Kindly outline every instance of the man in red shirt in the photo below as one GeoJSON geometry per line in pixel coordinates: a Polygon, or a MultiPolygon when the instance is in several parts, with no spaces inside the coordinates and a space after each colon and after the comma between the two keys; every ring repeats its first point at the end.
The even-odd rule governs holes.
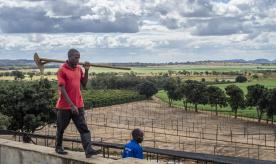
{"type": "Polygon", "coordinates": [[[98,154],[98,151],[92,149],[91,139],[91,135],[86,123],[84,116],[84,106],[83,99],[81,94],[80,85],[85,87],[87,83],[88,79],[89,63],[84,64],[85,73],[84,74],[82,68],[78,65],[80,57],[80,53],[75,49],[70,49],[68,52],[68,60],[61,67],[58,71],[57,75],[58,81],[59,94],[59,98],[56,105],[57,111],[57,121],[56,142],[56,146],[55,151],[59,154],[67,154],[62,145],[63,134],[71,119],[72,119],[80,134],[83,147],[87,158],[92,156],[98,154]]]}

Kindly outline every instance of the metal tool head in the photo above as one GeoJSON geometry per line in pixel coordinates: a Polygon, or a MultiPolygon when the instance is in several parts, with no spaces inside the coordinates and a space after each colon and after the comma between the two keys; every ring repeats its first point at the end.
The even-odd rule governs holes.
{"type": "Polygon", "coordinates": [[[34,55],[34,60],[37,66],[41,73],[42,75],[44,72],[44,64],[46,63],[42,63],[42,62],[38,54],[36,52],[34,55]]]}

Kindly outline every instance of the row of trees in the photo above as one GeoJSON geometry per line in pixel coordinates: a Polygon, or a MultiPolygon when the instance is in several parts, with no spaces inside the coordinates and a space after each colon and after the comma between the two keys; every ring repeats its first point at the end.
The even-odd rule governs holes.
{"type": "MultiPolygon", "coordinates": [[[[32,80],[34,76],[40,76],[40,74],[41,73],[32,71],[28,72],[24,72],[16,70],[8,72],[0,72],[0,77],[3,76],[1,77],[7,76],[5,77],[12,76],[13,76],[15,80],[21,80],[25,78],[26,76],[30,78],[32,80]]],[[[56,72],[47,72],[44,74],[49,76],[52,75],[56,75],[56,72]]]]}
{"type": "Polygon", "coordinates": [[[96,89],[132,89],[134,90],[139,88],[139,84],[140,85],[146,81],[149,82],[153,83],[156,88],[158,89],[162,89],[164,86],[164,85],[169,78],[169,77],[165,75],[163,76],[153,76],[145,77],[137,76],[136,74],[132,73],[126,73],[122,75],[118,75],[117,73],[100,73],[96,75],[95,74],[92,78],[90,85],[91,88],[96,89]]]}
{"type": "Polygon", "coordinates": [[[194,104],[195,111],[198,112],[198,104],[206,105],[208,104],[215,108],[217,115],[218,113],[218,107],[225,107],[229,105],[235,114],[235,118],[237,118],[238,109],[243,109],[248,106],[249,107],[256,107],[257,112],[258,116],[258,120],[260,121],[264,113],[267,113],[267,118],[272,118],[276,113],[276,89],[268,89],[263,86],[258,84],[249,86],[247,88],[248,92],[245,96],[242,89],[235,85],[230,85],[225,88],[225,91],[220,88],[216,86],[207,86],[205,83],[196,81],[190,80],[183,82],[179,79],[171,79],[165,84],[164,88],[167,93],[169,100],[169,105],[171,106],[173,101],[182,100],[186,111],[187,109],[188,103],[194,104]]]}

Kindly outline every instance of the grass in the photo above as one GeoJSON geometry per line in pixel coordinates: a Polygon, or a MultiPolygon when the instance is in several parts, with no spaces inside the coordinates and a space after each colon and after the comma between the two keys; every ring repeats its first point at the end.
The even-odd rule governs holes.
{"type": "MultiPolygon", "coordinates": [[[[256,108],[248,108],[241,110],[239,109],[237,114],[239,118],[240,117],[256,118],[255,119],[257,118],[257,113],[255,109],[256,108]]],[[[155,96],[159,98],[164,102],[168,103],[168,98],[166,92],[164,90],[160,90],[155,96]]],[[[218,112],[221,113],[228,115],[234,116],[234,112],[232,112],[230,107],[228,105],[227,107],[219,108],[218,107],[218,112]]],[[[200,110],[209,111],[215,112],[215,108],[210,106],[211,105],[198,105],[198,109],[200,110]]],[[[183,102],[181,101],[173,101],[173,106],[178,107],[183,107],[183,102]]],[[[194,109],[194,105],[192,104],[188,104],[188,108],[191,110],[194,109]]],[[[263,118],[264,119],[266,119],[265,115],[263,118]]]]}
{"type": "MultiPolygon", "coordinates": [[[[241,88],[244,92],[245,93],[247,93],[247,86],[258,84],[263,85],[266,87],[271,89],[272,88],[276,88],[276,79],[274,78],[269,78],[271,79],[254,80],[249,82],[241,83],[231,83],[235,85],[236,85],[241,88]]],[[[228,85],[231,85],[229,84],[218,84],[214,85],[217,86],[224,90],[228,85]]]]}
{"type": "MultiPolygon", "coordinates": [[[[246,87],[250,85],[259,84],[261,84],[268,88],[276,88],[276,79],[263,79],[265,80],[247,82],[245,83],[232,83],[238,86],[243,90],[246,95],[247,91],[246,87]]],[[[251,108],[248,107],[244,109],[239,109],[237,114],[238,114],[239,117],[244,117],[253,118],[257,119],[257,112],[255,107],[251,108]]],[[[219,108],[218,107],[218,112],[234,116],[234,113],[228,105],[227,107],[219,108]]],[[[156,97],[160,98],[163,101],[167,103],[168,103],[168,98],[166,93],[163,89],[156,94],[156,97]]],[[[215,112],[215,108],[210,106],[211,105],[198,105],[198,109],[206,111],[211,111],[215,112]]],[[[174,101],[173,104],[173,106],[179,107],[183,107],[183,102],[181,101],[174,101]]],[[[231,84],[218,84],[215,86],[217,86],[224,90],[224,88],[231,84]]],[[[188,106],[190,109],[194,109],[194,105],[193,104],[189,104],[188,106]]],[[[263,115],[262,119],[265,120],[266,120],[266,115],[263,115]]]]}

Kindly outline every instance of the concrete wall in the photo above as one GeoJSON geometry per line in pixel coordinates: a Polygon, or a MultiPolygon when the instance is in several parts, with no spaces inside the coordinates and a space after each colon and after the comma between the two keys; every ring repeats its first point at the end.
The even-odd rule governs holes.
{"type": "Polygon", "coordinates": [[[146,164],[151,163],[145,160],[131,159],[127,159],[115,160],[103,158],[99,155],[93,157],[88,159],[85,156],[83,152],[79,152],[67,151],[70,153],[67,155],[59,155],[55,153],[54,148],[45,147],[32,144],[28,144],[4,139],[0,139],[0,164],[112,164],[131,164],[129,163],[138,164],[146,164]]]}

